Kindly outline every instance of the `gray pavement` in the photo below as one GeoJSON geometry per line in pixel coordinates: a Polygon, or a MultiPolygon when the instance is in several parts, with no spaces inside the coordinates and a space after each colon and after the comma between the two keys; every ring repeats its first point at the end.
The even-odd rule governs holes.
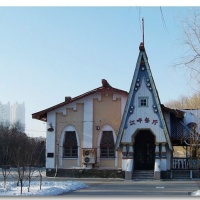
{"type": "MultiPolygon", "coordinates": [[[[171,180],[149,181],[133,181],[135,180],[128,181],[123,179],[105,178],[85,178],[53,177],[46,177],[46,173],[44,172],[42,173],[43,179],[42,177],[43,181],[77,181],[82,182],[87,184],[88,186],[87,188],[74,191],[60,195],[59,197],[81,198],[90,197],[98,197],[102,198],[109,197],[149,197],[190,197],[192,192],[200,190],[200,179],[196,180],[171,180]]],[[[15,179],[10,175],[6,181],[11,181],[15,179]]],[[[0,180],[4,179],[0,175],[0,180]]]]}
{"type": "Polygon", "coordinates": [[[103,180],[102,179],[90,180],[77,179],[78,181],[85,182],[90,187],[83,189],[79,190],[70,192],[71,193],[62,194],[62,196],[75,197],[94,197],[92,196],[101,197],[121,197],[119,196],[128,197],[157,197],[155,196],[162,197],[187,197],[191,196],[191,193],[200,190],[200,180],[181,180],[159,181],[135,181],[117,180],[113,179],[103,180]]]}

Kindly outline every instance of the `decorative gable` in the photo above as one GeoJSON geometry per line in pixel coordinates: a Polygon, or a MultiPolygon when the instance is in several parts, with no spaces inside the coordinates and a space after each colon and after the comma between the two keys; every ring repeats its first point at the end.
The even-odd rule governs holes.
{"type": "Polygon", "coordinates": [[[123,116],[118,136],[116,144],[116,148],[117,150],[121,142],[125,144],[132,143],[132,136],[137,133],[138,130],[145,129],[151,130],[151,131],[156,137],[156,142],[161,142],[169,144],[170,149],[172,149],[171,143],[169,137],[168,131],[166,125],[161,108],[159,97],[157,92],[153,78],[148,61],[148,59],[144,48],[141,43],[138,59],[133,77],[129,94],[123,116]]]}

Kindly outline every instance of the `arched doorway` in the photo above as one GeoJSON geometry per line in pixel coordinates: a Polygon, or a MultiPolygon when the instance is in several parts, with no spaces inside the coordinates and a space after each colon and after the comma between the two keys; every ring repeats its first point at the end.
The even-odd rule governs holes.
{"type": "Polygon", "coordinates": [[[153,134],[148,130],[142,130],[135,136],[134,151],[134,169],[137,170],[152,170],[154,169],[155,155],[155,138],[153,134]]]}

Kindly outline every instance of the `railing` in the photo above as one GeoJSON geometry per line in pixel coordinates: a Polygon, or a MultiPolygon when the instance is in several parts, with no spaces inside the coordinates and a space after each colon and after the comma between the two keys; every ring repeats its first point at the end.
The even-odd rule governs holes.
{"type": "Polygon", "coordinates": [[[173,158],[172,161],[172,167],[170,168],[175,169],[200,169],[200,159],[186,158],[173,158]]]}

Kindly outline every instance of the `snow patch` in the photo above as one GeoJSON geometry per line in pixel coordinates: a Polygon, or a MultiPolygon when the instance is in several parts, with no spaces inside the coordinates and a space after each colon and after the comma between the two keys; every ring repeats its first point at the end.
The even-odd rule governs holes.
{"type": "Polygon", "coordinates": [[[59,182],[51,181],[44,181],[42,182],[41,191],[40,188],[40,182],[38,181],[31,181],[30,191],[28,193],[28,182],[25,182],[22,191],[22,195],[21,192],[21,187],[16,185],[18,184],[15,182],[8,182],[6,183],[6,187],[4,190],[3,186],[4,184],[2,180],[0,183],[0,196],[53,196],[72,191],[80,189],[86,188],[89,186],[84,183],[75,181],[57,181],[59,182]]]}

